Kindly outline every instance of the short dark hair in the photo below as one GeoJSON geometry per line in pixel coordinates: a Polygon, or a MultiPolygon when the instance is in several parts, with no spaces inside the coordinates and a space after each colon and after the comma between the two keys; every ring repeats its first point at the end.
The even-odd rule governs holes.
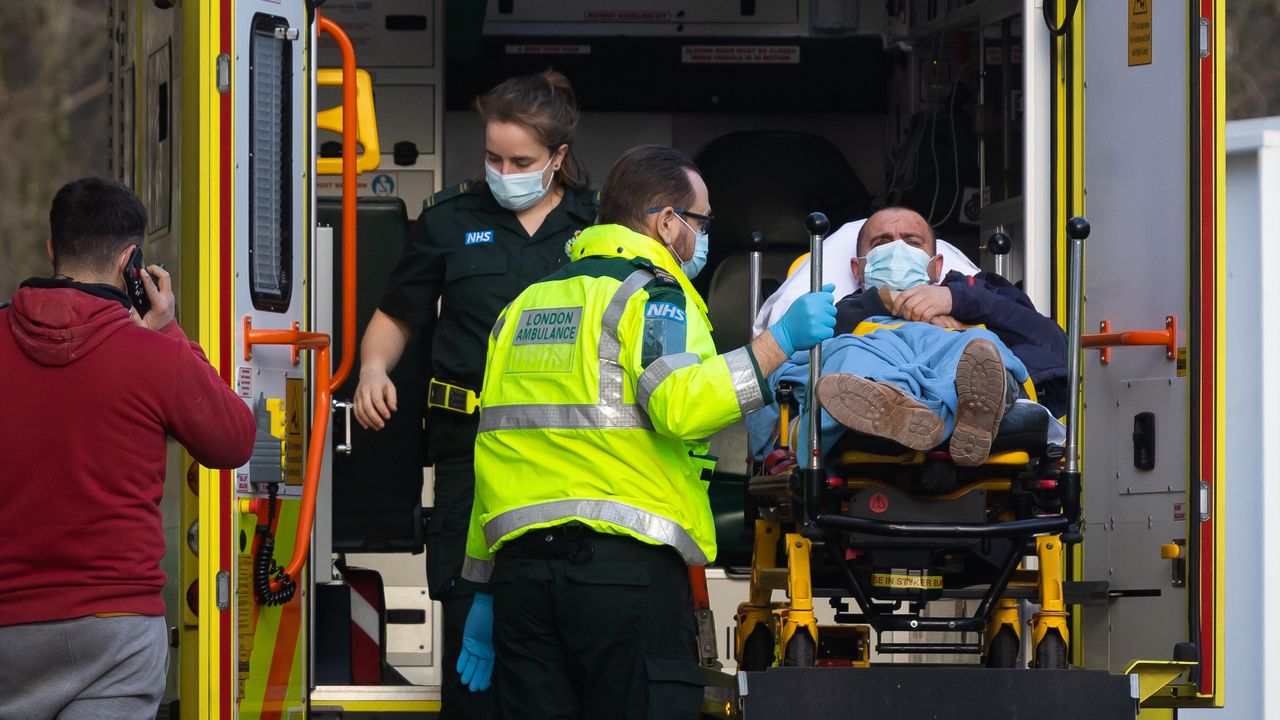
{"type": "Polygon", "coordinates": [[[671,207],[687,208],[696,200],[693,186],[686,172],[700,173],[698,167],[687,155],[673,148],[657,145],[641,145],[625,151],[613,164],[603,185],[597,221],[602,224],[620,224],[638,232],[643,230],[648,209],[671,207]]]}
{"type": "Polygon", "coordinates": [[[869,215],[859,230],[856,241],[855,252],[859,258],[863,255],[863,243],[865,231],[872,218],[881,213],[893,211],[904,212],[909,212],[921,217],[928,231],[928,238],[933,247],[933,254],[937,255],[937,240],[936,233],[928,221],[923,215],[911,208],[903,206],[894,206],[890,205],[879,209],[869,215]]]}
{"type": "Polygon", "coordinates": [[[120,252],[130,244],[141,243],[146,227],[146,210],[132,190],[115,180],[101,177],[87,177],[64,184],[54,197],[50,211],[50,234],[54,257],[54,267],[102,268],[111,263],[120,252]]]}

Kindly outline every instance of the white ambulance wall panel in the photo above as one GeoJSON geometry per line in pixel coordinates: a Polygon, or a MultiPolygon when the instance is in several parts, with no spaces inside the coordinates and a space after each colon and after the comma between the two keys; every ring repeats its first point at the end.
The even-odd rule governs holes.
{"type": "MultiPolygon", "coordinates": [[[[1179,345],[1186,345],[1189,265],[1187,83],[1187,15],[1180,5],[1157,5],[1153,14],[1153,63],[1130,68],[1127,51],[1127,3],[1094,3],[1085,14],[1086,34],[1085,146],[1086,202],[1093,233],[1086,242],[1085,332],[1098,332],[1100,320],[1110,321],[1112,331],[1164,329],[1165,315],[1179,316],[1179,345]]],[[[1186,591],[1172,586],[1170,561],[1160,559],[1160,545],[1188,537],[1189,523],[1175,514],[1174,503],[1187,501],[1188,476],[1186,419],[1189,385],[1160,347],[1113,348],[1109,365],[1100,364],[1097,351],[1084,352],[1085,408],[1083,452],[1085,533],[1083,579],[1108,581],[1113,590],[1159,590],[1160,597],[1120,597],[1105,607],[1082,607],[1086,665],[1121,673],[1133,659],[1172,659],[1175,644],[1188,640],[1186,591]],[[1160,455],[1153,470],[1136,470],[1133,465],[1133,415],[1139,412],[1155,413],[1156,447],[1176,449],[1172,455],[1160,455]],[[1108,543],[1095,543],[1100,535],[1111,535],[1108,543]],[[1150,391],[1165,382],[1167,392],[1150,391]],[[1123,474],[1117,464],[1128,462],[1123,474]]]]}

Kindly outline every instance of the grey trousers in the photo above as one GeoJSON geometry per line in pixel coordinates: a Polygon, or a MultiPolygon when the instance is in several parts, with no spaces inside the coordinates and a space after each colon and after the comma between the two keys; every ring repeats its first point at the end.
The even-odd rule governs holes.
{"type": "Polygon", "coordinates": [[[86,617],[71,620],[0,627],[0,720],[154,720],[165,687],[168,664],[168,648],[165,618],[157,616],[121,616],[108,618],[86,617]]]}

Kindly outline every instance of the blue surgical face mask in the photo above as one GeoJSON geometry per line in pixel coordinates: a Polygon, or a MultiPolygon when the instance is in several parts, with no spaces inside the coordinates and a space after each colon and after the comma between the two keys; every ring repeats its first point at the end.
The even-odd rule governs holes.
{"type": "Polygon", "coordinates": [[[486,162],[485,167],[486,181],[496,201],[503,207],[514,212],[518,212],[533,206],[545,196],[550,185],[543,186],[543,175],[554,160],[554,155],[541,170],[522,173],[503,174],[486,162]]]}
{"type": "MultiPolygon", "coordinates": [[[[692,279],[697,276],[706,265],[709,249],[709,235],[705,230],[695,231],[681,216],[677,216],[695,235],[695,245],[693,256],[688,260],[681,260],[681,267],[687,278],[692,279]]],[[[679,254],[672,248],[677,260],[680,260],[679,254]]]]}
{"type": "Polygon", "coordinates": [[[867,253],[863,275],[864,283],[867,288],[885,286],[892,290],[901,291],[915,286],[929,283],[928,267],[931,257],[924,251],[909,244],[902,240],[896,240],[876,247],[867,253]]]}

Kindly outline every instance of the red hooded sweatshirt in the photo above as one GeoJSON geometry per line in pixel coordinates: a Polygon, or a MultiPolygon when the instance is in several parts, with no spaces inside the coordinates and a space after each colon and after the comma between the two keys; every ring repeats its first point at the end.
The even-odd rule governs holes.
{"type": "Polygon", "coordinates": [[[0,626],[74,618],[103,613],[162,615],[165,575],[159,564],[166,547],[159,504],[165,484],[167,434],[174,436],[202,466],[233,469],[248,463],[256,430],[251,410],[214,371],[197,343],[188,341],[175,320],[159,333],[132,323],[125,294],[110,286],[37,279],[24,282],[8,308],[0,309],[0,520],[0,626]]]}

